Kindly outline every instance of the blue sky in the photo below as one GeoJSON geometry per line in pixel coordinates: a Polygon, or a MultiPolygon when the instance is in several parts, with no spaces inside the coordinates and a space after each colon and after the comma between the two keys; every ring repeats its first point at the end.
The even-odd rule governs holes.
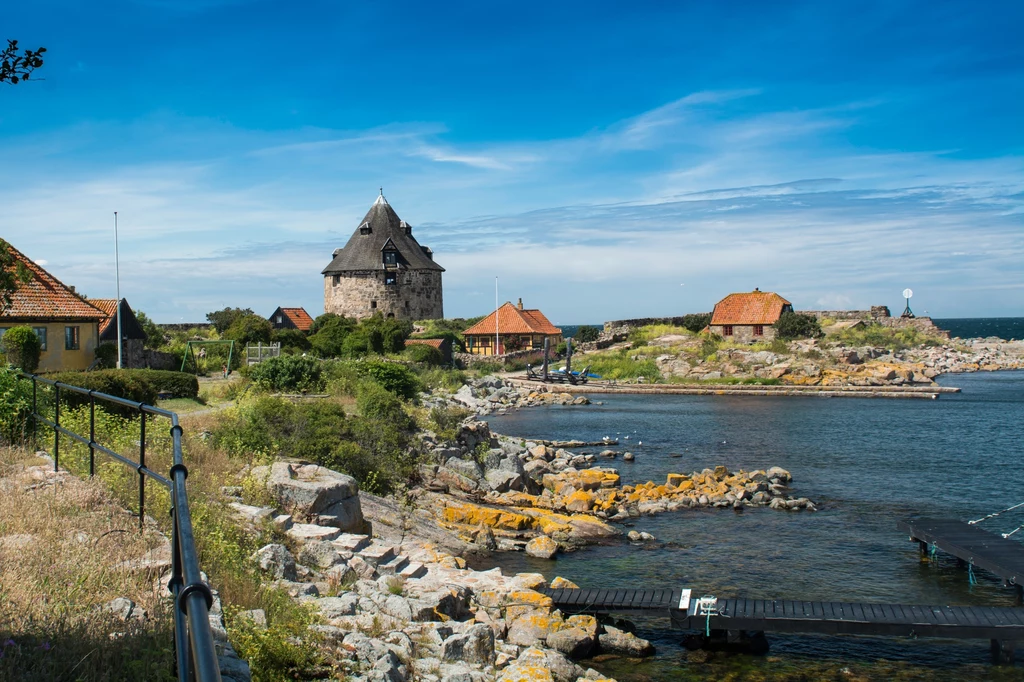
{"type": "Polygon", "coordinates": [[[801,309],[901,305],[900,290],[914,288],[914,311],[940,317],[1024,315],[1024,8],[1020,2],[436,3],[249,2],[244,0],[129,0],[89,3],[39,0],[6,8],[0,37],[49,48],[41,80],[0,90],[0,235],[88,296],[113,297],[112,213],[119,211],[122,295],[159,321],[195,321],[228,304],[268,314],[278,305],[302,305],[314,316],[323,309],[321,270],[348,238],[382,186],[390,203],[445,266],[445,314],[475,316],[492,310],[496,275],[502,300],[521,298],[562,324],[705,311],[730,291],[777,290],[801,309]]]}

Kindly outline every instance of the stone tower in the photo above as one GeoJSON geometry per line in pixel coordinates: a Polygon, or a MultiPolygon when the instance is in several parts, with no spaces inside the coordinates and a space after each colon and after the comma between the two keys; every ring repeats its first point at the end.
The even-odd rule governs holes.
{"type": "Polygon", "coordinates": [[[418,243],[412,234],[412,226],[400,219],[382,194],[377,199],[343,248],[334,251],[332,261],[322,272],[325,278],[325,312],[361,319],[380,313],[387,317],[413,320],[443,318],[442,275],[444,268],[434,262],[432,250],[418,243]]]}

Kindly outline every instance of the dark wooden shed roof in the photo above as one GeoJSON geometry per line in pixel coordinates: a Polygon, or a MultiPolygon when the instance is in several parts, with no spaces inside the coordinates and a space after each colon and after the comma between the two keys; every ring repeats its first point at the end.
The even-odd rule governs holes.
{"type": "Polygon", "coordinates": [[[428,248],[420,245],[412,235],[412,227],[400,219],[381,194],[357,227],[344,248],[335,251],[333,260],[321,273],[325,275],[343,274],[347,272],[383,269],[382,249],[390,241],[389,248],[397,249],[399,267],[412,270],[429,270],[444,271],[443,267],[433,261],[428,248]]]}

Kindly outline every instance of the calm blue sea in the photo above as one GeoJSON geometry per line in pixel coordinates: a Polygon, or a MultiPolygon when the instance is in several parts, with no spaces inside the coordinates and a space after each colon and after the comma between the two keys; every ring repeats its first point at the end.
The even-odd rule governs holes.
{"type": "MultiPolygon", "coordinates": [[[[1019,340],[1024,339],[1024,318],[1006,317],[1002,318],[960,318],[938,319],[933,320],[937,326],[950,332],[951,337],[969,338],[982,337],[996,337],[1009,340],[1019,340]]],[[[565,337],[573,337],[581,325],[560,325],[565,337]]],[[[591,324],[599,329],[603,328],[603,323],[591,324]]]]}
{"type": "MultiPolygon", "coordinates": [[[[917,546],[894,528],[897,519],[916,514],[973,519],[1024,500],[1024,371],[942,376],[939,383],[963,388],[963,392],[933,400],[895,400],[801,397],[593,396],[604,405],[536,408],[490,419],[494,431],[522,437],[593,440],[608,436],[622,439],[620,447],[636,453],[635,463],[614,462],[626,482],[663,481],[669,472],[689,472],[720,464],[750,470],[779,464],[794,475],[793,493],[811,498],[821,507],[817,513],[715,510],[685,511],[638,519],[633,527],[653,533],[661,543],[648,549],[621,543],[587,549],[549,562],[511,553],[495,559],[504,569],[564,576],[584,586],[687,586],[701,594],[834,601],[849,600],[928,604],[1014,605],[1014,593],[983,573],[977,586],[969,585],[967,573],[944,556],[936,564],[921,563],[917,546]]],[[[643,632],[660,648],[657,658],[637,666],[606,662],[594,665],[622,680],[756,679],[845,679],[837,671],[845,666],[864,679],[1024,679],[1023,670],[988,666],[988,642],[909,641],[847,637],[771,636],[772,657],[719,656],[706,664],[688,663],[678,637],[662,620],[641,622],[643,632]]],[[[1024,523],[1024,513],[1011,513],[985,523],[989,530],[1006,532],[1024,523]]]]}

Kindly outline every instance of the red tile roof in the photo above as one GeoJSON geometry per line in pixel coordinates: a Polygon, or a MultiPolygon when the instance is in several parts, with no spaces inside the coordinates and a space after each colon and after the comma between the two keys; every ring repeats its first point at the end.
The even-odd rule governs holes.
{"type": "Polygon", "coordinates": [[[415,344],[428,345],[442,351],[442,346],[448,339],[406,339],[406,345],[415,344]]]}
{"type": "Polygon", "coordinates": [[[763,292],[757,290],[747,293],[733,293],[723,299],[716,305],[712,314],[711,325],[770,325],[775,323],[779,318],[785,306],[791,305],[790,302],[773,292],[763,292]]]}
{"type": "Polygon", "coordinates": [[[99,308],[105,315],[105,319],[100,324],[100,334],[103,335],[106,331],[110,324],[116,320],[116,315],[117,299],[99,299],[89,298],[88,302],[95,307],[99,308]]]}
{"type": "Polygon", "coordinates": [[[287,308],[281,307],[279,309],[284,316],[291,321],[291,322],[297,329],[305,332],[309,330],[313,324],[313,320],[309,314],[302,307],[294,308],[287,308]]]}
{"type": "Polygon", "coordinates": [[[497,314],[497,333],[502,335],[509,334],[529,334],[560,335],[562,330],[556,327],[537,309],[520,309],[510,302],[506,302],[497,310],[465,331],[463,335],[492,335],[496,333],[495,317],[497,314]]]}
{"type": "Polygon", "coordinates": [[[87,302],[58,280],[11,245],[10,254],[29,271],[30,277],[28,282],[19,284],[12,296],[11,305],[0,313],[0,318],[41,320],[100,320],[107,316],[105,312],[87,302]]]}

